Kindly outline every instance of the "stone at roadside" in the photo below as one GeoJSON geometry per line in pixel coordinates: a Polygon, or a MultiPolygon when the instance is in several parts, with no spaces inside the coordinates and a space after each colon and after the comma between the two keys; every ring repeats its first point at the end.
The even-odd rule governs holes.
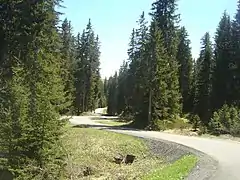
{"type": "Polygon", "coordinates": [[[133,155],[126,155],[126,157],[122,156],[124,155],[119,154],[118,155],[114,157],[114,162],[117,164],[122,164],[123,163],[128,164],[132,164],[134,162],[135,158],[135,156],[133,155]]]}
{"type": "Polygon", "coordinates": [[[116,164],[120,164],[123,163],[124,159],[123,155],[119,154],[114,157],[114,161],[116,164]]]}
{"type": "Polygon", "coordinates": [[[126,156],[124,162],[125,160],[125,164],[132,164],[135,158],[135,156],[133,155],[128,155],[126,156]]]}

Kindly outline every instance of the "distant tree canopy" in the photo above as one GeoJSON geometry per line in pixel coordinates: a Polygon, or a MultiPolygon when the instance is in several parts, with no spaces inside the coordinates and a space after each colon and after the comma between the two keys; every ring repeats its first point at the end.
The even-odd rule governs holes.
{"type": "Polygon", "coordinates": [[[224,106],[225,113],[227,108],[233,113],[232,108],[239,109],[240,91],[240,39],[240,13],[239,4],[236,16],[232,22],[229,15],[225,11],[217,28],[216,34],[214,38],[214,42],[211,42],[211,38],[208,32],[202,38],[202,47],[198,58],[194,60],[191,53],[190,42],[186,28],[179,26],[180,19],[180,15],[176,13],[177,5],[177,0],[156,0],[152,5],[151,12],[149,13],[152,18],[150,23],[146,22],[144,11],[139,18],[137,29],[133,29],[130,39],[127,61],[123,63],[119,71],[112,77],[110,77],[108,87],[110,87],[108,94],[108,109],[111,114],[119,114],[131,117],[135,125],[142,128],[161,129],[158,125],[165,121],[170,122],[185,114],[189,114],[193,117],[199,116],[201,126],[209,127],[212,122],[216,122],[216,116],[212,115],[224,106]]]}

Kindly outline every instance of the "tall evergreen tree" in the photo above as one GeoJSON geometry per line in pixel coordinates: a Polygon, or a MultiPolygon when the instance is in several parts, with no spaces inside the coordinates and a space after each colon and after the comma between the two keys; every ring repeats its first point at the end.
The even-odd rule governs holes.
{"type": "Polygon", "coordinates": [[[127,95],[127,99],[129,106],[128,110],[132,113],[134,113],[135,110],[134,109],[134,90],[136,66],[134,65],[136,61],[136,32],[134,28],[132,31],[132,33],[130,39],[129,47],[128,52],[128,60],[129,68],[127,80],[127,85],[129,88],[128,94],[127,95]]]}
{"type": "Polygon", "coordinates": [[[200,58],[199,58],[193,61],[193,76],[191,88],[191,100],[193,104],[192,111],[193,115],[195,112],[196,103],[197,98],[197,94],[196,90],[197,88],[197,84],[198,76],[200,68],[200,58]]]}
{"type": "Polygon", "coordinates": [[[146,103],[148,99],[146,89],[146,84],[147,76],[146,69],[147,65],[146,52],[146,46],[149,38],[147,37],[149,36],[148,31],[147,22],[145,18],[145,13],[143,12],[140,17],[138,21],[138,27],[136,30],[135,39],[136,37],[135,46],[136,44],[135,58],[132,62],[130,67],[134,67],[134,85],[133,92],[134,105],[133,103],[136,121],[139,121],[139,123],[143,123],[141,122],[144,121],[144,117],[146,117],[147,109],[147,103],[146,103]]]}
{"type": "Polygon", "coordinates": [[[108,93],[108,80],[105,76],[104,83],[103,82],[104,86],[104,94],[107,99],[108,93]]]}
{"type": "Polygon", "coordinates": [[[230,82],[232,81],[231,72],[230,66],[232,57],[231,48],[231,23],[229,15],[228,16],[226,12],[224,12],[223,16],[218,26],[215,38],[215,51],[216,67],[214,75],[213,94],[214,108],[217,109],[221,108],[225,103],[232,103],[228,101],[230,97],[229,96],[232,90],[229,88],[231,87],[230,82]]]}
{"type": "Polygon", "coordinates": [[[6,8],[5,13],[1,13],[0,18],[4,25],[2,31],[4,38],[5,45],[3,60],[1,65],[1,83],[7,88],[3,95],[1,93],[1,105],[4,111],[0,111],[1,121],[0,135],[1,133],[0,151],[6,154],[4,163],[1,163],[4,169],[10,169],[18,179],[57,179],[61,178],[63,166],[62,160],[60,139],[62,123],[59,119],[59,112],[63,107],[60,106],[65,102],[64,86],[62,85],[61,70],[61,64],[59,55],[60,41],[56,26],[58,22],[58,14],[55,10],[55,6],[59,4],[59,1],[46,1],[48,2],[37,1],[30,3],[27,1],[22,2],[14,1],[6,1],[0,6],[6,8]]]}
{"type": "Polygon", "coordinates": [[[238,105],[240,105],[240,30],[239,32],[240,26],[240,0],[238,3],[238,7],[236,15],[234,20],[232,23],[232,45],[232,59],[230,64],[230,68],[232,80],[230,82],[231,93],[229,96],[230,101],[238,105]]]}
{"type": "Polygon", "coordinates": [[[87,59],[86,64],[87,62],[86,71],[86,75],[87,79],[86,84],[86,107],[87,109],[85,110],[90,110],[92,111],[94,106],[93,101],[94,103],[94,93],[95,87],[94,76],[92,67],[94,59],[93,60],[94,56],[94,33],[92,29],[92,26],[90,18],[86,28],[86,55],[85,55],[87,59]]]}
{"type": "Polygon", "coordinates": [[[123,62],[123,64],[120,68],[118,77],[117,92],[118,92],[117,97],[117,113],[120,114],[126,110],[127,104],[126,97],[127,99],[127,92],[128,88],[126,84],[127,81],[126,80],[128,73],[127,75],[128,71],[128,64],[125,62],[123,62]]]}
{"type": "Polygon", "coordinates": [[[156,21],[158,27],[162,34],[164,45],[167,51],[168,55],[173,57],[175,58],[177,51],[177,34],[178,24],[180,20],[179,14],[176,14],[177,4],[176,5],[177,0],[156,0],[152,5],[152,11],[150,14],[152,17],[153,21],[156,21]]]}
{"type": "Polygon", "coordinates": [[[118,100],[117,96],[118,94],[117,87],[118,81],[117,83],[118,78],[117,71],[114,76],[109,78],[108,83],[108,88],[109,90],[108,95],[108,99],[107,106],[108,104],[107,113],[111,115],[116,115],[117,113],[118,100]]]}
{"type": "Polygon", "coordinates": [[[99,108],[103,108],[107,106],[107,102],[106,97],[108,96],[105,95],[104,88],[105,88],[104,85],[104,81],[103,80],[99,80],[98,89],[99,87],[98,100],[98,106],[99,108]]]}
{"type": "Polygon", "coordinates": [[[151,36],[151,40],[149,46],[150,53],[149,72],[150,73],[149,80],[150,81],[149,88],[149,100],[151,117],[149,117],[149,125],[155,128],[159,128],[157,125],[158,120],[172,120],[174,116],[180,114],[179,100],[180,97],[178,93],[178,76],[177,78],[178,68],[172,69],[171,64],[169,61],[169,57],[164,47],[164,43],[161,35],[161,31],[157,27],[155,23],[152,23],[150,32],[151,36]],[[168,80],[171,79],[171,81],[168,80]]]}
{"type": "Polygon", "coordinates": [[[180,29],[179,36],[179,40],[177,56],[177,60],[179,64],[179,80],[180,88],[182,96],[183,106],[183,112],[187,113],[191,112],[191,111],[193,104],[191,97],[191,93],[192,89],[191,90],[192,80],[192,71],[193,65],[191,51],[190,44],[190,40],[188,39],[188,35],[186,30],[184,26],[180,29]]]}
{"type": "Polygon", "coordinates": [[[100,46],[99,37],[97,36],[94,41],[93,51],[94,49],[93,55],[93,59],[91,63],[92,65],[92,71],[94,79],[94,84],[93,82],[94,90],[93,100],[92,104],[93,104],[92,110],[95,110],[98,106],[99,108],[99,103],[102,97],[100,83],[101,85],[102,79],[101,81],[100,70],[100,46]]]}
{"type": "Polygon", "coordinates": [[[87,59],[85,55],[86,47],[86,42],[85,44],[86,35],[84,30],[81,36],[80,33],[78,33],[76,43],[76,60],[75,58],[76,63],[76,67],[74,75],[74,84],[76,89],[75,96],[75,102],[74,100],[75,108],[75,113],[78,115],[86,110],[85,104],[86,98],[86,87],[87,79],[86,75],[87,59]]]}
{"type": "Polygon", "coordinates": [[[93,111],[97,106],[98,108],[100,93],[100,67],[99,69],[100,63],[100,44],[98,36],[96,38],[92,26],[90,19],[86,28],[83,32],[81,37],[79,33],[77,37],[76,60],[76,68],[74,77],[75,79],[76,96],[75,101],[75,110],[77,114],[87,111],[93,111]]]}
{"type": "Polygon", "coordinates": [[[210,120],[212,108],[211,100],[212,94],[212,80],[214,64],[213,57],[213,53],[212,46],[209,33],[206,33],[202,39],[202,48],[198,62],[198,68],[199,68],[197,76],[196,85],[196,90],[195,105],[196,105],[195,109],[195,113],[198,114],[203,124],[207,125],[210,120]]]}
{"type": "Polygon", "coordinates": [[[75,52],[74,37],[72,33],[72,29],[71,24],[67,19],[65,19],[62,24],[61,30],[61,34],[60,34],[62,42],[61,52],[62,54],[62,77],[65,85],[66,97],[66,108],[68,109],[64,109],[64,112],[68,112],[73,110],[73,97],[75,92],[74,83],[74,76],[73,78],[74,73],[74,69],[75,63],[74,65],[75,56],[75,52]]]}
{"type": "Polygon", "coordinates": [[[181,101],[180,103],[181,96],[179,88],[178,67],[178,63],[176,60],[177,51],[178,39],[177,35],[178,29],[179,16],[176,12],[177,5],[176,4],[176,0],[156,0],[152,5],[152,12],[149,14],[151,15],[154,22],[156,22],[158,28],[161,32],[163,40],[163,44],[167,54],[170,68],[172,71],[171,75],[172,77],[172,81],[169,81],[168,85],[170,90],[169,93],[169,103],[168,105],[171,110],[172,114],[179,114],[181,110],[182,106],[181,101]]]}

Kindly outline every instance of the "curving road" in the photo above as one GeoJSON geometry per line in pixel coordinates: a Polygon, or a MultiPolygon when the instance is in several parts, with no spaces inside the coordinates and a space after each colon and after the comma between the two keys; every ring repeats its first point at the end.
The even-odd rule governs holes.
{"type": "MultiPolygon", "coordinates": [[[[121,129],[107,129],[112,131],[131,135],[141,137],[148,138],[161,139],[181,144],[195,149],[205,153],[209,155],[219,162],[219,166],[216,175],[211,179],[216,180],[240,180],[240,142],[237,142],[229,140],[212,139],[208,138],[194,137],[190,137],[186,136],[176,135],[160,132],[149,131],[121,129]]],[[[78,117],[75,116],[70,119],[70,122],[75,125],[91,125],[97,128],[102,126],[102,124],[97,123],[92,120],[90,116],[86,116],[78,117]]]]}

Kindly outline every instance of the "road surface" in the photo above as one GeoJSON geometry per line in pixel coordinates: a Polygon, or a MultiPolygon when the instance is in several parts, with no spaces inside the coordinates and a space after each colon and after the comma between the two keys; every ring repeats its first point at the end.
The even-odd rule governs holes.
{"type": "MultiPolygon", "coordinates": [[[[217,180],[240,180],[240,142],[237,142],[229,140],[214,139],[197,137],[190,137],[186,136],[176,135],[160,132],[147,131],[137,130],[118,129],[114,129],[110,131],[113,131],[140,137],[149,138],[161,139],[181,144],[195,149],[205,153],[209,155],[219,162],[219,167],[216,174],[212,179],[217,180]]],[[[97,127],[95,128],[102,126],[102,124],[97,123],[92,120],[90,116],[75,117],[76,116],[71,118],[70,122],[75,125],[91,125],[97,127]]]]}

